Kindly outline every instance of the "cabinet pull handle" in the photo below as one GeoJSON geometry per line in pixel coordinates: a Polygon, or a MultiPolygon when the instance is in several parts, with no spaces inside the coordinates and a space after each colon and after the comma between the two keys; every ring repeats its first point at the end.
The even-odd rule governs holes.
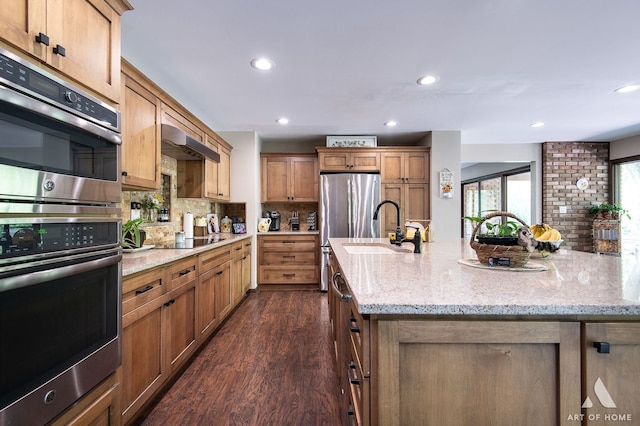
{"type": "Polygon", "coordinates": [[[333,290],[339,297],[342,302],[348,302],[351,300],[352,296],[348,294],[343,294],[338,287],[338,285],[336,281],[339,279],[343,281],[344,283],[344,280],[340,272],[335,272],[332,277],[331,279],[331,283],[333,290]]]}
{"type": "Polygon", "coordinates": [[[351,425],[355,423],[352,422],[355,421],[355,412],[352,406],[348,406],[350,407],[346,410],[346,423],[347,425],[351,425]]]}
{"type": "Polygon", "coordinates": [[[121,175],[126,177],[127,175],[128,177],[128,173],[127,171],[123,171],[122,170],[121,175]]]}
{"type": "Polygon", "coordinates": [[[246,255],[242,257],[243,260],[247,259],[247,256],[246,255]]]}
{"type": "Polygon", "coordinates": [[[179,272],[179,276],[183,276],[188,274],[192,271],[190,269],[186,269],[184,270],[179,272]]]}
{"type": "Polygon", "coordinates": [[[291,258],[295,259],[295,255],[284,255],[281,257],[286,258],[291,258]]]}
{"type": "Polygon", "coordinates": [[[153,289],[154,287],[151,285],[147,285],[144,289],[140,289],[135,291],[136,296],[137,295],[142,294],[153,289]]]}
{"type": "Polygon", "coordinates": [[[53,53],[61,56],[64,57],[66,56],[66,49],[62,46],[58,44],[53,48],[53,53]]]}
{"type": "Polygon", "coordinates": [[[37,43],[40,43],[46,45],[44,46],[49,46],[50,42],[49,37],[45,34],[41,32],[39,34],[35,36],[35,39],[37,43]]]}
{"type": "Polygon", "coordinates": [[[283,244],[295,244],[295,241],[283,241],[283,244]]]}
{"type": "Polygon", "coordinates": [[[170,300],[165,303],[164,304],[165,307],[167,307],[174,303],[175,303],[175,299],[172,299],[170,300]]]}
{"type": "Polygon", "coordinates": [[[235,250],[237,251],[242,250],[242,247],[236,247],[235,250]]]}
{"type": "Polygon", "coordinates": [[[350,317],[349,320],[349,325],[350,331],[355,333],[359,333],[360,331],[359,326],[358,328],[356,320],[354,317],[350,317]]]}
{"type": "Polygon", "coordinates": [[[294,273],[285,273],[284,272],[283,277],[295,277],[296,274],[294,273]]]}
{"type": "Polygon", "coordinates": [[[218,276],[223,274],[223,271],[219,271],[214,274],[218,276]]]}
{"type": "Polygon", "coordinates": [[[356,367],[355,365],[352,361],[348,366],[348,376],[350,384],[354,384],[358,385],[359,384],[359,380],[356,375],[355,373],[356,367]]]}
{"type": "Polygon", "coordinates": [[[594,342],[593,345],[597,350],[598,354],[599,353],[607,354],[610,353],[610,343],[608,342],[594,342]]]}

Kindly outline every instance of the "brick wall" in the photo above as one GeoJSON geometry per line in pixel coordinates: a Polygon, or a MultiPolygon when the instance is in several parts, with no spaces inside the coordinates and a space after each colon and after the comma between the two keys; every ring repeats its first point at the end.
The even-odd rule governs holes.
{"type": "Polygon", "coordinates": [[[542,148],[543,166],[542,187],[543,201],[542,210],[543,222],[548,223],[562,233],[565,248],[589,252],[593,252],[592,220],[587,211],[592,204],[608,202],[609,186],[609,142],[545,142],[542,148]],[[579,190],[576,186],[577,180],[583,177],[589,179],[589,187],[585,190],[579,190]],[[560,206],[567,206],[567,213],[560,213],[560,206]]]}

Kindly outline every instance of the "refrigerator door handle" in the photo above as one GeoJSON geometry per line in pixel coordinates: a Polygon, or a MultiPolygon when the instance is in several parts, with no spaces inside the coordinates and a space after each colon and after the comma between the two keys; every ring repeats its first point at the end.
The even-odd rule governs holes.
{"type": "Polygon", "coordinates": [[[353,198],[352,181],[350,178],[347,182],[347,209],[348,231],[348,237],[351,238],[353,237],[353,198]]]}

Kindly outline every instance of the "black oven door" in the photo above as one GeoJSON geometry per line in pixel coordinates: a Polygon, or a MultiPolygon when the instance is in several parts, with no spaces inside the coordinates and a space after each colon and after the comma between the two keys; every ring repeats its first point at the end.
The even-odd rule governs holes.
{"type": "Polygon", "coordinates": [[[121,327],[121,249],[114,248],[34,261],[27,268],[4,269],[0,275],[0,424],[44,424],[52,419],[116,370],[121,361],[120,331],[121,327]]]}
{"type": "MultiPolygon", "coordinates": [[[[13,104],[0,98],[0,181],[0,196],[9,199],[23,199],[31,201],[69,201],[83,203],[114,203],[120,201],[119,152],[119,136],[109,137],[111,132],[100,130],[99,134],[93,133],[98,127],[87,122],[84,128],[79,126],[83,120],[27,97],[22,97],[35,107],[40,105],[42,109],[50,111],[55,118],[13,104]]],[[[21,95],[3,90],[5,97],[7,93],[15,97],[21,95]]]]}

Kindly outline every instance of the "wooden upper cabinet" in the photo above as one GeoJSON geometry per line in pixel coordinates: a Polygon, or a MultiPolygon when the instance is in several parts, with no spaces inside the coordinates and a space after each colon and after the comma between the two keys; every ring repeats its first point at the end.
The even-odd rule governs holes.
{"type": "Polygon", "coordinates": [[[160,187],[161,159],[161,148],[158,122],[159,116],[159,107],[157,98],[150,92],[128,75],[124,75],[123,91],[121,108],[123,112],[122,145],[122,168],[123,174],[122,181],[124,189],[154,190],[160,187]]]}
{"type": "Polygon", "coordinates": [[[215,136],[208,134],[206,136],[207,146],[220,154],[220,162],[217,163],[209,159],[205,159],[205,197],[208,198],[223,201],[230,201],[230,172],[231,150],[227,143],[215,136]]]}
{"type": "Polygon", "coordinates": [[[382,183],[428,183],[430,172],[430,151],[426,148],[414,148],[407,147],[400,149],[383,149],[381,153],[381,177],[382,183]]]}
{"type": "Polygon", "coordinates": [[[2,39],[32,57],[43,62],[56,71],[60,72],[102,96],[117,103],[120,101],[120,78],[121,32],[120,15],[131,8],[126,1],[116,0],[86,0],[74,1],[52,0],[12,0],[3,3],[0,9],[0,32],[2,39]]]}
{"type": "Polygon", "coordinates": [[[380,171],[380,154],[378,149],[372,148],[316,148],[318,155],[320,171],[360,172],[373,171],[380,171]]]}
{"type": "Polygon", "coordinates": [[[298,154],[261,154],[261,202],[318,202],[319,178],[318,161],[315,154],[308,155],[298,154]]]}

